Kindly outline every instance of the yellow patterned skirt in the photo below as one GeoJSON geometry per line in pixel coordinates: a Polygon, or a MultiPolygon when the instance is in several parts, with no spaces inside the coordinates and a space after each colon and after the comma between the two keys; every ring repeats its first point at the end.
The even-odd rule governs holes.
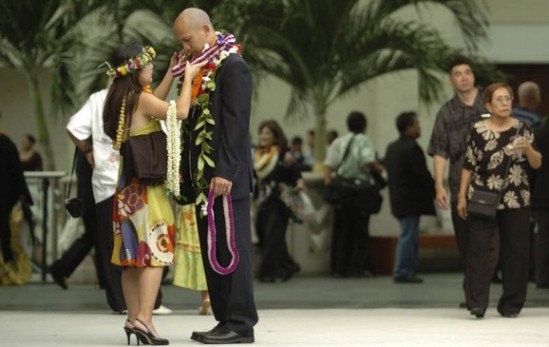
{"type": "Polygon", "coordinates": [[[177,205],[176,210],[176,235],[175,262],[173,284],[177,286],[199,291],[207,290],[207,286],[201,252],[194,204],[177,205]]]}
{"type": "Polygon", "coordinates": [[[173,214],[170,202],[165,193],[165,185],[149,186],[142,184],[134,177],[128,184],[121,174],[115,196],[113,210],[114,238],[114,244],[111,262],[116,265],[140,268],[151,266],[166,266],[174,263],[174,242],[175,230],[173,214]]]}

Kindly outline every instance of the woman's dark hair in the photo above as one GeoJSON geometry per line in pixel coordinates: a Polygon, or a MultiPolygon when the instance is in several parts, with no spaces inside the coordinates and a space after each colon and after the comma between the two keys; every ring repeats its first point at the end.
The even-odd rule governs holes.
{"type": "Polygon", "coordinates": [[[497,89],[504,88],[509,92],[509,93],[512,100],[514,96],[512,88],[507,84],[503,82],[497,82],[490,85],[484,90],[483,99],[484,104],[491,103],[492,103],[493,94],[497,89]]]}
{"type": "Polygon", "coordinates": [[[259,124],[258,130],[260,133],[263,128],[267,128],[273,133],[274,139],[274,145],[278,146],[279,147],[281,151],[285,151],[287,148],[287,139],[282,129],[278,123],[274,120],[266,120],[259,124]]]}
{"type": "Polygon", "coordinates": [[[28,140],[30,143],[34,145],[36,143],[36,139],[33,135],[26,133],[28,134],[24,134],[24,135],[28,140]]]}
{"type": "Polygon", "coordinates": [[[348,130],[356,134],[361,133],[365,131],[367,127],[367,121],[366,116],[361,112],[357,111],[353,111],[348,115],[347,120],[347,124],[348,130]]]}
{"type": "MultiPolygon", "coordinates": [[[[112,140],[116,140],[116,133],[120,115],[120,111],[123,99],[126,98],[126,105],[125,110],[126,120],[126,124],[130,124],[131,116],[137,107],[140,94],[143,87],[139,81],[139,71],[133,73],[129,73],[124,76],[114,78],[107,95],[104,107],[103,113],[104,131],[112,140]]],[[[121,65],[130,58],[135,57],[143,52],[143,46],[134,43],[121,45],[113,51],[111,55],[110,62],[111,66],[115,68],[121,65]]]]}
{"type": "Polygon", "coordinates": [[[403,134],[408,127],[409,126],[413,125],[415,119],[416,119],[417,115],[416,113],[411,111],[406,111],[408,112],[403,112],[398,115],[396,121],[396,126],[400,134],[403,134]]]}

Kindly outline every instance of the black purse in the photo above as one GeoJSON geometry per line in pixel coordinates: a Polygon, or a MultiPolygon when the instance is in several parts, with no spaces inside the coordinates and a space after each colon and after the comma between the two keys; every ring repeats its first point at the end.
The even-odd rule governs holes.
{"type": "Polygon", "coordinates": [[[484,217],[495,218],[501,194],[499,192],[495,192],[476,189],[473,193],[471,197],[468,202],[467,211],[468,215],[472,215],[484,217]]]}

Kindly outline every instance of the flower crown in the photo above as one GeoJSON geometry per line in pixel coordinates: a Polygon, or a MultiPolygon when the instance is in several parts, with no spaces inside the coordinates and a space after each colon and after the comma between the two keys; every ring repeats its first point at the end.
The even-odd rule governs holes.
{"type": "Polygon", "coordinates": [[[109,67],[105,74],[113,78],[116,78],[128,75],[128,74],[133,72],[139,70],[149,63],[156,57],[156,53],[154,49],[149,46],[145,46],[143,52],[139,54],[135,57],[130,58],[121,65],[115,68],[114,68],[107,62],[104,63],[109,67]]]}

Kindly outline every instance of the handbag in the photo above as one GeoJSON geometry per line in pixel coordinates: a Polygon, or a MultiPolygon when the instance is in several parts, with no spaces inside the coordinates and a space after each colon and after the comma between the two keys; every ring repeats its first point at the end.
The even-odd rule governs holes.
{"type": "Polygon", "coordinates": [[[72,184],[72,180],[74,175],[78,149],[76,147],[74,153],[72,166],[70,179],[68,184],[66,196],[67,197],[64,201],[65,207],[70,216],[74,218],[78,218],[82,216],[83,208],[82,200],[78,197],[70,198],[72,184]]]}
{"type": "Polygon", "coordinates": [[[164,183],[167,173],[167,139],[166,134],[162,131],[156,131],[145,135],[129,136],[129,132],[133,117],[131,117],[127,129],[126,141],[122,144],[121,151],[123,158],[123,164],[125,172],[127,178],[136,177],[144,184],[149,185],[159,185],[164,183]]]}
{"type": "Polygon", "coordinates": [[[496,214],[501,194],[498,192],[488,191],[477,189],[475,189],[471,197],[468,202],[467,209],[467,214],[477,216],[494,218],[496,214]]]}
{"type": "MultiPolygon", "coordinates": [[[[467,214],[480,217],[495,218],[497,212],[497,208],[501,197],[502,190],[507,184],[508,179],[507,177],[511,162],[511,158],[508,158],[507,164],[504,176],[505,180],[501,187],[497,192],[479,189],[475,189],[472,195],[467,204],[467,214]]],[[[517,127],[515,136],[517,135],[521,127],[517,127]]]]}
{"type": "Polygon", "coordinates": [[[130,136],[128,140],[133,161],[134,176],[138,178],[139,180],[147,182],[162,182],[165,180],[167,172],[167,141],[165,133],[161,131],[157,131],[146,135],[130,136]]]}
{"type": "MultiPolygon", "coordinates": [[[[329,204],[338,206],[343,204],[353,206],[367,212],[375,214],[380,211],[382,204],[383,198],[380,192],[381,186],[375,181],[344,177],[337,174],[328,185],[324,187],[323,194],[323,199],[329,204]]],[[[338,167],[339,168],[345,160],[347,156],[354,138],[349,143],[346,149],[341,162],[338,167]]]]}

